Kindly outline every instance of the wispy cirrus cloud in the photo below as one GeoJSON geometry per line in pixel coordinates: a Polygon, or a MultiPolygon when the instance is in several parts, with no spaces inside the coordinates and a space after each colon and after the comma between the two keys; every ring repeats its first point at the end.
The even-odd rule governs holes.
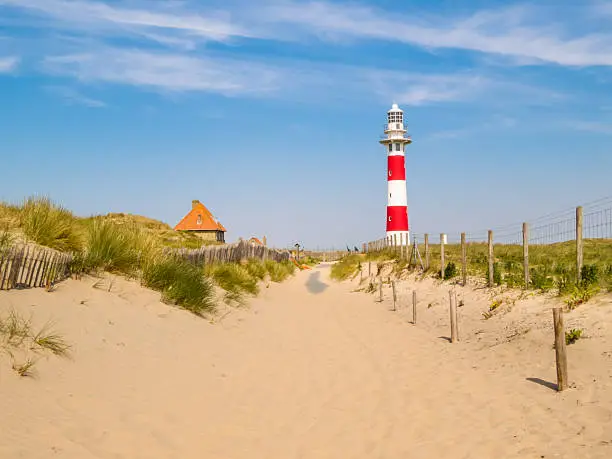
{"type": "Polygon", "coordinates": [[[183,2],[178,3],[169,1],[139,2],[140,8],[123,6],[99,1],[79,0],[0,0],[0,5],[32,15],[36,15],[53,21],[47,21],[43,26],[57,29],[76,30],[90,34],[95,32],[115,36],[135,35],[167,45],[178,45],[182,47],[193,47],[199,40],[210,40],[224,42],[236,37],[255,37],[253,33],[231,21],[227,12],[209,10],[204,14],[189,10],[182,7],[183,2]]]}
{"type": "Polygon", "coordinates": [[[75,89],[67,86],[46,86],[46,91],[64,100],[65,103],[72,105],[83,105],[92,108],[104,108],[108,105],[105,102],[86,96],[75,89]]]}
{"type": "Polygon", "coordinates": [[[157,91],[176,92],[213,92],[228,95],[250,94],[252,95],[273,92],[278,86],[279,72],[272,67],[254,62],[249,62],[228,58],[194,57],[178,54],[109,48],[105,48],[91,52],[47,57],[44,61],[44,66],[47,71],[56,75],[73,77],[84,82],[104,82],[142,87],[157,91]]]}
{"type": "Polygon", "coordinates": [[[20,61],[18,57],[11,56],[9,57],[0,57],[0,73],[9,73],[15,71],[19,65],[20,61]]]}
{"type": "Polygon", "coordinates": [[[533,6],[517,6],[487,11],[479,11],[465,17],[423,17],[392,14],[385,10],[357,4],[343,4],[320,1],[302,3],[285,2],[268,7],[265,14],[270,23],[290,23],[301,28],[302,33],[316,34],[323,39],[331,37],[348,37],[356,39],[372,39],[399,42],[430,49],[442,48],[464,50],[516,58],[524,62],[550,63],[568,66],[612,66],[612,32],[578,33],[568,25],[576,26],[574,17],[568,19],[567,23],[558,24],[547,22],[533,6]]]}

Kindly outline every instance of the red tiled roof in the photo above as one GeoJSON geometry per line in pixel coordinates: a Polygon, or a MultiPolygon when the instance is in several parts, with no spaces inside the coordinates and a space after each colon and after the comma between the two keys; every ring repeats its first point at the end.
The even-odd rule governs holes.
{"type": "Polygon", "coordinates": [[[174,230],[181,231],[220,231],[225,232],[227,231],[220,222],[216,220],[212,214],[203,204],[198,201],[193,201],[191,210],[174,228],[174,230]]]}
{"type": "Polygon", "coordinates": [[[255,237],[253,237],[248,241],[259,245],[264,245],[262,241],[259,239],[255,237]]]}

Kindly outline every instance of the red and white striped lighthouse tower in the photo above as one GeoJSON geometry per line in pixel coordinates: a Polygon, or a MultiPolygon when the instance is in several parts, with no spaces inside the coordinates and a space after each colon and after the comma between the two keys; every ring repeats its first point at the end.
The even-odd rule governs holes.
{"type": "Polygon", "coordinates": [[[388,194],[386,236],[389,243],[394,243],[394,235],[398,245],[409,245],[409,229],[407,203],[406,174],[405,161],[405,146],[412,142],[411,138],[406,135],[407,130],[404,125],[403,112],[397,104],[393,104],[391,110],[389,110],[384,132],[387,137],[379,142],[386,146],[388,158],[388,194]]]}

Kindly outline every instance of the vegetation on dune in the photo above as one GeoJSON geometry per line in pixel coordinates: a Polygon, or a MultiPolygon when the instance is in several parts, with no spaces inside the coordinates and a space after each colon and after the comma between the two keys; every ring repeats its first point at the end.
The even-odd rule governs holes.
{"type": "Polygon", "coordinates": [[[101,219],[95,219],[87,223],[87,248],[82,258],[82,268],[87,271],[98,270],[98,269],[129,274],[139,268],[139,261],[141,254],[142,239],[144,235],[134,227],[127,227],[118,225],[110,221],[101,219]]]}
{"type": "Polygon", "coordinates": [[[330,277],[335,280],[340,281],[345,280],[350,278],[358,272],[362,258],[360,255],[354,254],[349,254],[337,262],[332,265],[331,270],[330,277]]]}
{"type": "Polygon", "coordinates": [[[267,272],[266,266],[262,261],[255,259],[249,259],[244,266],[245,268],[251,276],[259,280],[264,280],[266,276],[267,272]]]}
{"type": "Polygon", "coordinates": [[[32,376],[33,369],[38,357],[48,352],[58,356],[68,356],[70,346],[63,337],[52,330],[51,324],[44,325],[38,332],[34,332],[30,319],[25,319],[12,309],[6,316],[0,316],[0,352],[6,352],[12,361],[12,369],[21,376],[32,376]]]}
{"type": "Polygon", "coordinates": [[[236,263],[218,263],[209,265],[204,268],[205,273],[220,287],[226,292],[226,300],[241,303],[244,301],[244,294],[256,295],[259,290],[258,283],[258,278],[253,275],[246,267],[236,263]]]}
{"type": "Polygon", "coordinates": [[[175,257],[156,257],[146,262],[143,269],[142,281],[145,286],[162,292],[162,300],[170,304],[177,305],[198,315],[213,311],[215,307],[213,286],[209,278],[204,275],[202,269],[175,257]]]}
{"type": "MultiPolygon", "coordinates": [[[[214,309],[215,294],[213,282],[226,291],[228,300],[242,301],[245,294],[254,295],[258,293],[258,282],[269,276],[272,281],[281,282],[294,272],[295,268],[291,262],[282,262],[251,260],[244,264],[231,263],[211,265],[203,269],[165,252],[165,248],[198,248],[207,243],[194,234],[174,231],[165,223],[136,215],[117,213],[85,218],[79,218],[47,198],[32,197],[25,200],[22,207],[0,203],[0,251],[10,247],[17,239],[17,233],[21,232],[29,240],[38,244],[72,254],[71,271],[76,274],[106,271],[142,278],[143,284],[161,292],[163,301],[180,306],[199,315],[214,309]]],[[[37,340],[53,347],[53,337],[37,340]]]]}
{"type": "Polygon", "coordinates": [[[295,273],[296,266],[290,261],[274,262],[276,261],[267,260],[265,263],[266,270],[269,275],[272,282],[278,283],[282,282],[295,273]]]}
{"type": "Polygon", "coordinates": [[[75,218],[72,213],[60,206],[52,202],[49,198],[43,197],[32,197],[25,200],[19,214],[19,223],[23,232],[28,239],[38,244],[62,251],[69,252],[81,250],[83,245],[82,235],[75,218]]]}

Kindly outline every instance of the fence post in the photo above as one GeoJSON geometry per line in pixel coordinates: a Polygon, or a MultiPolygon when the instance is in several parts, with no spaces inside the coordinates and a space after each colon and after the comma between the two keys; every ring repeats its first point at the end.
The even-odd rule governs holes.
{"type": "Polygon", "coordinates": [[[393,236],[393,240],[394,250],[393,248],[394,253],[397,253],[398,249],[397,236],[397,234],[394,234],[393,236]]]}
{"type": "Polygon", "coordinates": [[[440,233],[440,255],[441,259],[440,276],[441,279],[444,280],[445,260],[444,241],[444,233],[440,233]]]}
{"type": "Polygon", "coordinates": [[[429,270],[430,266],[430,257],[429,240],[429,236],[426,232],[426,234],[424,234],[425,257],[425,271],[429,270]]]}
{"type": "Polygon", "coordinates": [[[563,315],[562,308],[556,306],[553,310],[553,316],[555,339],[556,366],[557,372],[557,390],[562,391],[567,388],[568,379],[567,370],[567,362],[565,334],[563,315]]]}
{"type": "Polygon", "coordinates": [[[579,283],[582,279],[583,255],[583,206],[576,207],[576,256],[577,280],[579,283]]]}
{"type": "Polygon", "coordinates": [[[523,247],[524,269],[524,276],[525,288],[528,288],[530,282],[529,267],[529,224],[525,222],[523,225],[523,247]]]}
{"type": "Polygon", "coordinates": [[[488,234],[488,265],[489,269],[488,276],[488,286],[493,288],[494,282],[494,260],[493,237],[493,231],[489,229],[488,234]]]}
{"type": "Polygon", "coordinates": [[[382,277],[380,277],[379,282],[379,302],[382,302],[383,300],[383,282],[382,277]]]}
{"type": "Polygon", "coordinates": [[[396,292],[396,284],[394,279],[392,282],[393,304],[393,311],[396,311],[396,303],[397,299],[396,292]]]}
{"type": "Polygon", "coordinates": [[[464,232],[465,233],[461,233],[461,245],[462,267],[462,276],[463,286],[465,287],[467,284],[467,256],[466,237],[466,233],[464,232]]]}
{"type": "Polygon", "coordinates": [[[416,290],[413,290],[412,298],[413,314],[413,324],[416,325],[417,311],[417,294],[416,290]]]}
{"type": "Polygon", "coordinates": [[[457,312],[456,297],[453,291],[449,290],[450,311],[451,333],[451,343],[454,343],[458,341],[458,333],[457,316],[457,312]]]}

